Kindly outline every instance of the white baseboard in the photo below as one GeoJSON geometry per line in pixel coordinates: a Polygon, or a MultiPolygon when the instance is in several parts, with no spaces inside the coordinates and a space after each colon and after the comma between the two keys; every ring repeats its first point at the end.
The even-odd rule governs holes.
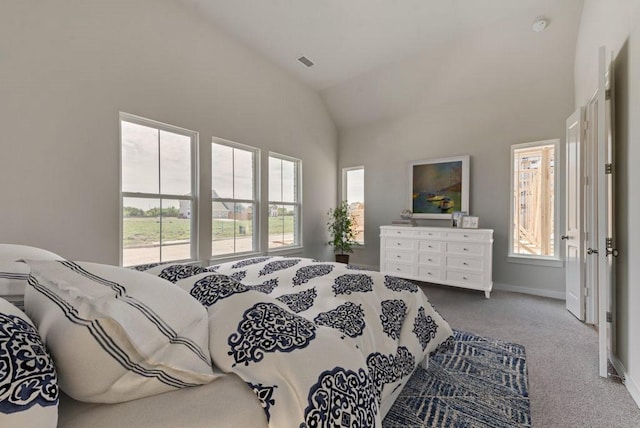
{"type": "Polygon", "coordinates": [[[529,287],[519,286],[509,284],[499,283],[494,282],[493,287],[494,290],[498,290],[514,292],[545,297],[557,299],[561,300],[565,300],[566,296],[564,291],[559,291],[547,290],[529,287]]]}
{"type": "Polygon", "coordinates": [[[616,356],[611,356],[611,361],[619,375],[621,375],[624,379],[624,384],[626,388],[635,402],[640,409],[640,388],[636,382],[629,375],[626,371],[624,366],[616,356]]]}

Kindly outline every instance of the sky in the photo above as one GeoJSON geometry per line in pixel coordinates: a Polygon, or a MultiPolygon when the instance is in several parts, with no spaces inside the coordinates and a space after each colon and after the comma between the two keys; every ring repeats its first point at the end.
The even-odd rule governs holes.
{"type": "MultiPolygon", "coordinates": [[[[191,191],[191,141],[190,137],[122,120],[122,192],[129,192],[159,194],[189,195],[191,191]]],[[[222,198],[242,199],[249,200],[254,198],[253,180],[255,156],[254,152],[220,144],[212,143],[212,189],[222,198]]],[[[281,202],[295,202],[296,191],[295,186],[296,167],[294,162],[276,158],[269,158],[269,200],[281,202]]],[[[153,200],[137,198],[126,198],[123,206],[132,206],[146,210],[159,205],[159,200],[153,200]]],[[[179,201],[165,201],[164,206],[179,206],[179,201]]]]}

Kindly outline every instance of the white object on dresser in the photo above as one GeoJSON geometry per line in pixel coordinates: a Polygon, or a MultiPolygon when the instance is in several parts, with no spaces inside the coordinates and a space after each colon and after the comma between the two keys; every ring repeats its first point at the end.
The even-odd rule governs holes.
{"type": "Polygon", "coordinates": [[[485,297],[489,299],[492,288],[492,259],[493,229],[467,229],[440,227],[416,227],[380,226],[380,272],[397,277],[484,291],[485,297]]]}

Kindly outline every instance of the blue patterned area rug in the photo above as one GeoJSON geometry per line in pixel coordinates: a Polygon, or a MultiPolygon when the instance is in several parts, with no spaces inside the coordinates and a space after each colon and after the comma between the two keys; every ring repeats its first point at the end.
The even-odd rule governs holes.
{"type": "Polygon", "coordinates": [[[431,356],[428,371],[418,368],[412,376],[382,423],[384,428],[453,427],[480,428],[532,427],[528,392],[528,382],[525,350],[522,345],[485,338],[469,333],[454,331],[455,342],[453,348],[446,352],[431,356]]]}

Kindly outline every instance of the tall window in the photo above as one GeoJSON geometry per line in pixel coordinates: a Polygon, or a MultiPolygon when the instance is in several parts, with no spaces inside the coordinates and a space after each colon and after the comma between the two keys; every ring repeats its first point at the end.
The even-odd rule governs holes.
{"type": "Polygon", "coordinates": [[[258,210],[258,202],[256,185],[258,149],[253,148],[214,138],[212,145],[212,256],[230,255],[248,252],[257,251],[257,231],[256,222],[258,210]]]}
{"type": "Polygon", "coordinates": [[[556,156],[559,140],[547,140],[538,142],[513,145],[511,149],[512,170],[511,187],[511,208],[512,227],[510,233],[510,256],[553,258],[558,258],[556,209],[556,156]]]}
{"type": "Polygon", "coordinates": [[[356,230],[355,241],[362,245],[364,244],[364,214],[365,210],[364,197],[364,167],[360,167],[343,168],[343,199],[347,201],[349,207],[349,211],[353,217],[356,223],[356,230]]]}
{"type": "Polygon", "coordinates": [[[301,164],[300,160],[278,155],[272,153],[269,157],[269,231],[268,235],[269,249],[276,249],[301,245],[300,232],[300,221],[301,203],[300,188],[301,164]]]}
{"type": "Polygon", "coordinates": [[[194,182],[195,148],[198,133],[127,114],[120,113],[121,165],[122,231],[121,247],[122,251],[122,264],[126,266],[150,263],[192,259],[195,252],[196,223],[194,217],[195,199],[194,182]]]}

